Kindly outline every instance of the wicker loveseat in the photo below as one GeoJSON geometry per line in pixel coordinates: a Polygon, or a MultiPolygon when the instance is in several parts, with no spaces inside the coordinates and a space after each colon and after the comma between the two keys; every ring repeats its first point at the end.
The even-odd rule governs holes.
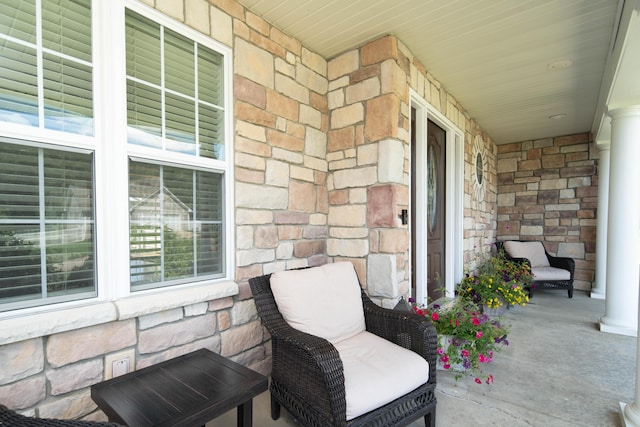
{"type": "Polygon", "coordinates": [[[37,418],[24,416],[0,404],[0,426],[15,427],[121,427],[117,424],[105,422],[99,422],[72,420],[68,420],[44,418],[37,418]]]}
{"type": "Polygon", "coordinates": [[[533,289],[567,289],[569,299],[573,297],[575,262],[572,258],[564,257],[558,257],[549,255],[541,241],[504,241],[502,242],[496,242],[497,250],[504,250],[505,256],[510,259],[520,262],[524,262],[529,264],[533,277],[529,290],[529,295],[531,298],[533,289]]]}
{"type": "Polygon", "coordinates": [[[274,420],[279,418],[282,405],[303,425],[320,427],[335,426],[403,426],[424,416],[426,426],[435,427],[436,345],[437,341],[435,329],[428,318],[405,312],[384,309],[373,303],[361,289],[353,265],[346,261],[312,268],[274,273],[249,280],[260,319],[271,335],[272,348],[271,397],[271,415],[274,420]]]}

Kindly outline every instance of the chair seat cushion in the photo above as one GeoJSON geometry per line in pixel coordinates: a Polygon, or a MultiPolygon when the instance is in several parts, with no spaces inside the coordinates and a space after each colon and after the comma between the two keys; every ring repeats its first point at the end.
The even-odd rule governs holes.
{"type": "Polygon", "coordinates": [[[273,273],[270,279],[272,292],[279,310],[286,322],[292,327],[307,333],[324,338],[333,343],[350,337],[366,329],[360,286],[353,265],[349,262],[340,262],[299,270],[290,270],[273,273]]]}
{"type": "Polygon", "coordinates": [[[346,401],[346,419],[350,420],[380,407],[404,395],[429,381],[429,363],[419,355],[369,332],[365,331],[334,344],[339,353],[344,369],[346,401]]]}
{"type": "Polygon", "coordinates": [[[552,267],[537,267],[532,269],[533,281],[547,281],[566,280],[570,280],[571,276],[569,271],[564,269],[552,267]]]}
{"type": "Polygon", "coordinates": [[[514,258],[525,258],[529,260],[532,268],[537,267],[549,267],[550,264],[546,255],[544,247],[541,242],[535,241],[528,242],[510,241],[504,241],[504,249],[508,255],[514,258]]]}

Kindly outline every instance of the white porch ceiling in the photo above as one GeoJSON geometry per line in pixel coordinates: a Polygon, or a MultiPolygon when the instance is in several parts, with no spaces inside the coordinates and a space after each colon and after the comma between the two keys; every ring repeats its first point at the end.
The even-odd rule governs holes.
{"type": "Polygon", "coordinates": [[[240,0],[241,4],[298,40],[306,47],[328,59],[386,34],[396,35],[427,69],[458,100],[497,144],[592,131],[607,60],[614,47],[620,8],[618,0],[296,0],[240,0]],[[572,61],[571,67],[554,70],[549,65],[564,60],[572,61]],[[548,117],[561,114],[566,116],[556,121],[548,117]]]}

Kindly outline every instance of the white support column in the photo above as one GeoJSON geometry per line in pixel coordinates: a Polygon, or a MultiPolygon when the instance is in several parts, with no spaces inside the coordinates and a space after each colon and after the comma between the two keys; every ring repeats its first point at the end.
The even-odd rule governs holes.
{"type": "Polygon", "coordinates": [[[637,164],[640,160],[640,105],[612,110],[608,113],[612,117],[611,127],[609,201],[608,210],[606,291],[605,314],[600,321],[600,331],[632,336],[637,336],[638,324],[639,269],[640,255],[640,194],[637,189],[640,182],[640,168],[637,164]]]}
{"type": "MultiPolygon", "coordinates": [[[[626,427],[640,427],[640,349],[640,339],[637,344],[636,367],[635,397],[634,402],[627,404],[620,402],[620,414],[623,426],[626,427]]],[[[640,315],[639,313],[638,324],[640,328],[640,315]]]]}
{"type": "Polygon", "coordinates": [[[607,238],[608,205],[609,199],[609,176],[610,154],[610,142],[598,145],[599,152],[598,171],[598,195],[597,216],[596,239],[596,255],[595,278],[595,285],[591,290],[590,297],[598,299],[605,299],[606,292],[607,238]]]}

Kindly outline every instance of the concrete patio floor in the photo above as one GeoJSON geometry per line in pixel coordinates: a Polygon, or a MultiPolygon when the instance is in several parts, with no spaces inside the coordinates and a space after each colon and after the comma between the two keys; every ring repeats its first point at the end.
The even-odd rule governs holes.
{"type": "MultiPolygon", "coordinates": [[[[456,381],[453,373],[438,371],[436,395],[438,400],[437,411],[437,427],[460,426],[543,426],[547,427],[576,426],[620,426],[619,402],[632,402],[634,398],[636,353],[636,338],[598,332],[598,320],[604,313],[604,301],[589,298],[587,292],[575,291],[573,299],[568,299],[566,291],[545,290],[536,292],[528,306],[510,308],[505,318],[512,324],[509,336],[510,345],[497,354],[485,372],[494,374],[495,384],[474,384],[472,377],[456,381]]],[[[254,427],[284,426],[300,426],[284,408],[280,420],[274,421],[270,418],[269,393],[265,392],[254,400],[254,427]]],[[[235,410],[207,424],[208,427],[223,427],[235,425],[235,410]]],[[[423,419],[410,424],[411,427],[424,426],[423,419]]]]}

